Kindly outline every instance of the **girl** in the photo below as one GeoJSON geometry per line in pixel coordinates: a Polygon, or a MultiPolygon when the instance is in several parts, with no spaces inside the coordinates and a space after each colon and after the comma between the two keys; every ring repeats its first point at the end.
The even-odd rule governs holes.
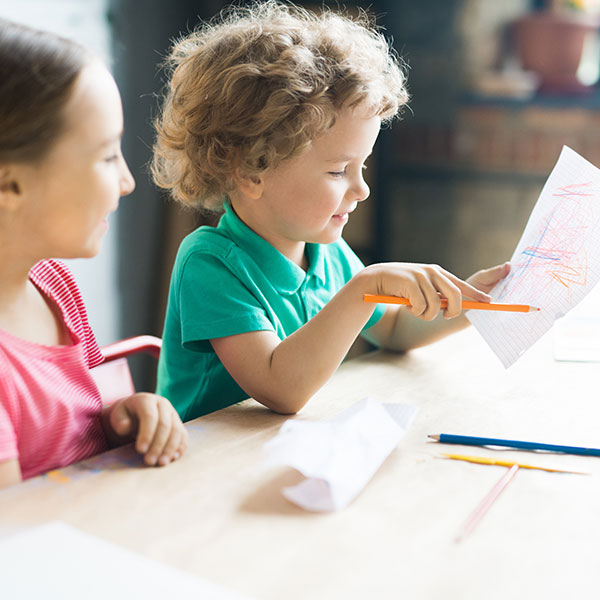
{"type": "Polygon", "coordinates": [[[135,184],[121,154],[122,112],[118,90],[109,72],[81,46],[56,36],[0,19],[0,486],[11,484],[136,439],[136,447],[149,465],[164,465],[179,457],[186,447],[186,431],[167,399],[141,392],[105,408],[88,370],[104,360],[87,320],[80,293],[67,267],[53,258],[93,257],[99,250],[109,214],[117,209],[119,197],[131,193],[135,184]]]}
{"type": "Polygon", "coordinates": [[[153,169],[155,181],[185,205],[225,212],[216,228],[202,226],[182,242],[173,271],[159,366],[158,391],[169,396],[182,418],[189,419],[250,397],[280,413],[296,413],[335,371],[359,333],[381,347],[403,350],[427,343],[468,325],[460,304],[462,295],[481,301],[490,301],[486,292],[509,271],[508,263],[480,272],[464,281],[435,265],[399,263],[377,264],[365,268],[341,237],[344,226],[359,203],[370,195],[363,177],[364,162],[371,153],[382,123],[392,120],[407,99],[403,72],[384,38],[364,19],[356,21],[325,11],[319,16],[289,5],[270,1],[230,12],[221,22],[205,25],[175,45],[171,53],[172,77],[159,122],[153,169]],[[365,292],[408,297],[413,308],[377,306],[363,302],[365,292]],[[440,297],[447,298],[446,319],[433,321],[440,311],[440,297]]]}

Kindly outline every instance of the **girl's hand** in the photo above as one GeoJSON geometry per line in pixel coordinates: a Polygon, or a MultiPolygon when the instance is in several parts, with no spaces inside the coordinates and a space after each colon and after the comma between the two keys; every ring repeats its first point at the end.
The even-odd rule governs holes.
{"type": "Polygon", "coordinates": [[[187,441],[188,435],[177,413],[169,401],[162,397],[151,393],[136,393],[105,408],[102,420],[107,437],[113,445],[120,445],[135,440],[136,451],[144,455],[145,464],[152,465],[165,465],[179,458],[187,447],[187,441]]]}
{"type": "Polygon", "coordinates": [[[509,274],[511,267],[509,261],[488,269],[481,270],[470,276],[466,281],[474,287],[487,293],[501,280],[509,274]]]}

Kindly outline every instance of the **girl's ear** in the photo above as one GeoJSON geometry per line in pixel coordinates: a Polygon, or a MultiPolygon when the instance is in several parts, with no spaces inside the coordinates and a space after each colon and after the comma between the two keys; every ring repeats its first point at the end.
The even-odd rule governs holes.
{"type": "Polygon", "coordinates": [[[7,210],[13,210],[19,206],[20,204],[22,192],[19,184],[12,169],[8,166],[0,166],[0,208],[7,210]]]}
{"type": "Polygon", "coordinates": [[[235,180],[238,190],[247,197],[253,200],[257,200],[262,197],[263,191],[263,179],[258,175],[252,175],[243,174],[238,170],[236,173],[235,180]]]}

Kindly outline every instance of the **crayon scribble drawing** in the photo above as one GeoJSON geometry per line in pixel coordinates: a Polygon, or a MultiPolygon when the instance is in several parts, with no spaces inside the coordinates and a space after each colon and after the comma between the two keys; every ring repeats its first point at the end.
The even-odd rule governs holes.
{"type": "Polygon", "coordinates": [[[564,147],[557,163],[549,177],[531,214],[522,236],[512,256],[510,274],[492,290],[491,295],[495,302],[526,304],[541,307],[541,312],[525,313],[495,313],[483,311],[470,311],[468,317],[505,366],[510,366],[534,343],[551,328],[556,319],[564,315],[584,298],[600,279],[600,171],[568,147],[564,147]]]}

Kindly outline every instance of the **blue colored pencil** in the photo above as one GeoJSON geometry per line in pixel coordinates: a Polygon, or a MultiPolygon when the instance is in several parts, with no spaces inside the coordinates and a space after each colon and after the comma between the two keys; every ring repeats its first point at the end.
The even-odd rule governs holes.
{"type": "Polygon", "coordinates": [[[600,456],[600,449],[540,443],[479,437],[447,434],[437,434],[433,435],[428,435],[428,437],[441,443],[455,444],[475,446],[496,446],[527,450],[541,450],[551,452],[556,452],[579,455],[596,456],[600,456]]]}

